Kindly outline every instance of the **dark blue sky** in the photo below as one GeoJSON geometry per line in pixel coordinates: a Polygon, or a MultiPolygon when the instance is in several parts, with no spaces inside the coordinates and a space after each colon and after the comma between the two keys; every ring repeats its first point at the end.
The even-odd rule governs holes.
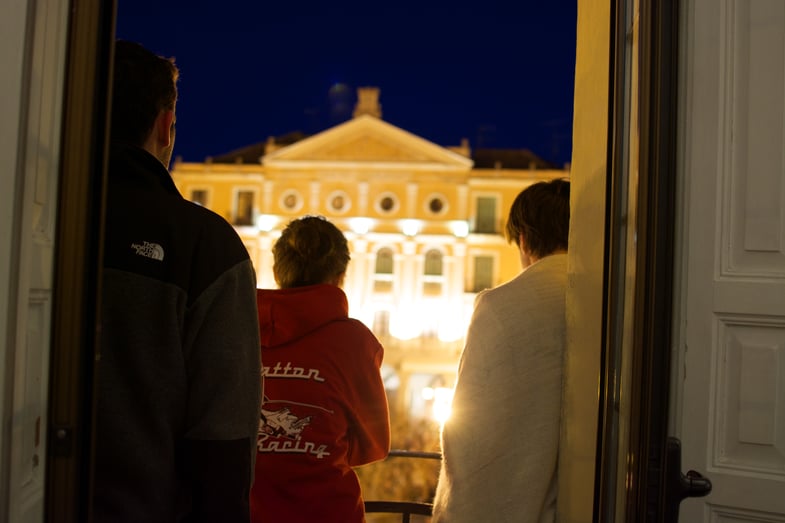
{"type": "Polygon", "coordinates": [[[458,145],[465,136],[472,147],[527,148],[547,160],[562,163],[570,161],[577,0],[496,0],[472,3],[464,0],[375,2],[314,0],[286,1],[118,0],[117,37],[139,42],[159,54],[174,57],[180,69],[177,138],[174,154],[192,162],[294,131],[317,133],[351,117],[357,86],[379,86],[384,120],[442,146],[458,145]]]}

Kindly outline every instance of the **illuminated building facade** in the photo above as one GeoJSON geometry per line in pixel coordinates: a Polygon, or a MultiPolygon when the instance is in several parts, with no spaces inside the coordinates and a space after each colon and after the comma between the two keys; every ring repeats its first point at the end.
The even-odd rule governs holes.
{"type": "Polygon", "coordinates": [[[513,278],[520,270],[519,251],[504,240],[504,222],[512,201],[523,188],[537,181],[569,176],[568,171],[552,167],[526,150],[470,150],[467,139],[458,147],[441,147],[382,120],[377,88],[361,88],[353,119],[309,137],[291,136],[247,147],[203,163],[176,162],[171,173],[183,196],[213,210],[235,226],[248,249],[256,267],[259,287],[274,288],[271,247],[289,220],[307,214],[323,215],[343,230],[349,242],[352,257],[344,286],[349,300],[351,316],[359,319],[372,329],[385,347],[385,374],[392,410],[416,416],[429,415],[446,401],[442,395],[453,386],[463,339],[477,292],[513,278]]]}

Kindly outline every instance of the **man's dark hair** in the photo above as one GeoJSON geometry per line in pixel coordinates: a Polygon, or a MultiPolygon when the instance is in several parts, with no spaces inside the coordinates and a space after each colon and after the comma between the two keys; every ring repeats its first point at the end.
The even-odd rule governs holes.
{"type": "Polygon", "coordinates": [[[506,239],[519,246],[520,234],[524,236],[527,252],[539,258],[549,255],[558,250],[567,250],[568,246],[570,211],[570,181],[563,179],[556,179],[549,181],[536,183],[526,188],[517,196],[512,205],[506,227],[506,239]]]}
{"type": "Polygon", "coordinates": [[[177,97],[177,89],[176,85],[179,73],[172,59],[167,59],[156,55],[139,44],[118,39],[115,46],[111,125],[111,140],[131,143],[138,146],[143,145],[153,127],[156,118],[162,109],[174,109],[177,97]]]}
{"type": "Polygon", "coordinates": [[[337,227],[322,216],[306,216],[289,223],[273,246],[274,265],[273,270],[276,281],[281,288],[291,288],[332,282],[345,273],[350,257],[347,240],[343,234],[337,227]]]}

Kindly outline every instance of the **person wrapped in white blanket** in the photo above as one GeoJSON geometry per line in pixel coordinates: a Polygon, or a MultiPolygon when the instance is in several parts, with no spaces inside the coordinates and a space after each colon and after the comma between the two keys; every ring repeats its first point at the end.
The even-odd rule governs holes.
{"type": "Polygon", "coordinates": [[[550,523],[555,522],[563,360],[565,344],[565,300],[569,219],[569,180],[558,179],[530,185],[518,195],[511,208],[506,228],[507,239],[519,248],[523,270],[515,279],[478,294],[460,363],[451,414],[442,431],[443,460],[434,502],[433,523],[493,522],[550,523]]]}

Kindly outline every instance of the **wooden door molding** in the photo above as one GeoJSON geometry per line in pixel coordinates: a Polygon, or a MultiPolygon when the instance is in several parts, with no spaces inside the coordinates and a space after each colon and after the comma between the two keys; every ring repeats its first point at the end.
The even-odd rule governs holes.
{"type": "Polygon", "coordinates": [[[115,2],[73,0],[70,13],[64,93],[61,165],[52,318],[52,338],[45,515],[47,522],[89,522],[92,429],[93,381],[101,258],[102,217],[110,93],[110,67],[114,36],[115,2]]]}
{"type": "Polygon", "coordinates": [[[665,512],[665,465],[666,459],[674,252],[673,233],[675,225],[677,134],[678,0],[613,1],[613,61],[610,93],[612,132],[612,146],[609,152],[608,203],[602,377],[594,521],[660,522],[665,512]]]}
{"type": "Polygon", "coordinates": [[[629,482],[627,492],[627,521],[663,521],[665,510],[666,472],[670,370],[671,325],[673,301],[675,209],[677,181],[677,145],[679,2],[675,0],[640,0],[639,109],[640,156],[638,193],[639,217],[637,236],[639,268],[636,274],[635,291],[629,460],[629,482]]]}

